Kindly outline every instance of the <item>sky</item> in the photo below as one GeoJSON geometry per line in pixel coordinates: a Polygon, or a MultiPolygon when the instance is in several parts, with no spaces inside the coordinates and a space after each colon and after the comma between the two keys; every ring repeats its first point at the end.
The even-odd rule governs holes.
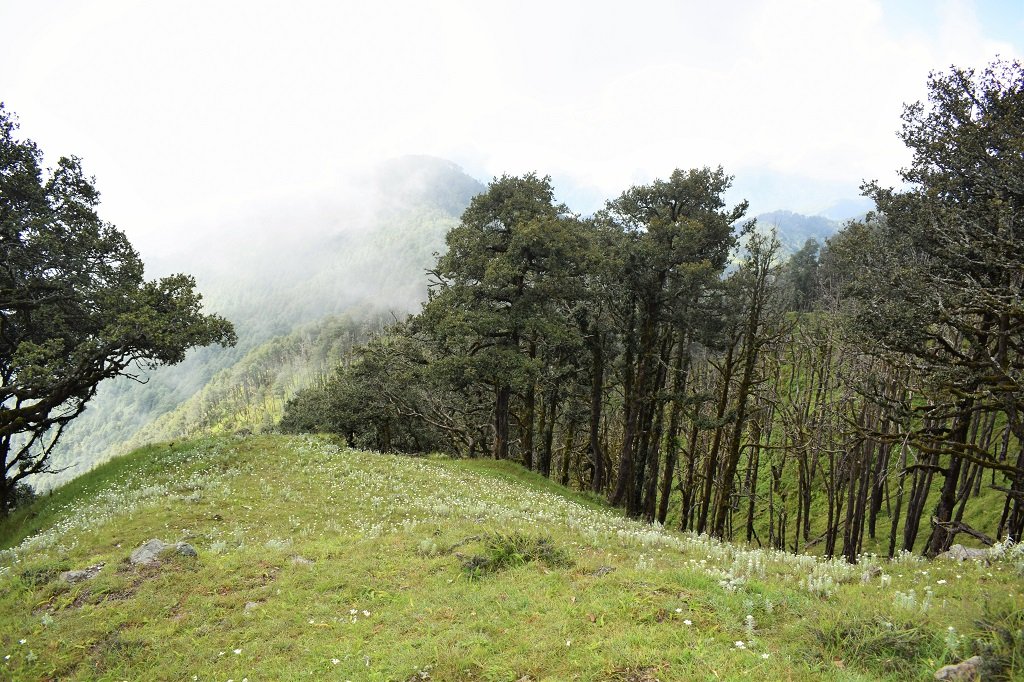
{"type": "Polygon", "coordinates": [[[1010,60],[1024,55],[1024,1],[953,0],[881,2],[871,0],[609,1],[379,1],[289,2],[182,0],[176,2],[4,0],[0,3],[0,100],[20,117],[21,135],[37,141],[51,165],[61,155],[78,155],[102,194],[101,216],[119,226],[143,252],[211,239],[222,226],[268,211],[287,214],[288,207],[347,191],[351,177],[386,159],[411,153],[448,158],[484,182],[497,175],[535,172],[553,177],[557,196],[578,212],[589,213],[630,186],[666,177],[675,169],[722,165],[735,179],[731,200],[750,199],[753,214],[782,208],[812,214],[858,196],[863,179],[892,184],[910,157],[897,136],[903,104],[925,98],[927,73],[954,65],[982,67],[997,55],[1010,60]]]}

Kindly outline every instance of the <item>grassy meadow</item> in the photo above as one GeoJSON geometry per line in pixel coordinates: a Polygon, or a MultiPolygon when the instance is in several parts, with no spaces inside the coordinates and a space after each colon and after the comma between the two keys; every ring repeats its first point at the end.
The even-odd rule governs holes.
{"type": "Polygon", "coordinates": [[[144,448],[107,464],[41,498],[0,526],[0,614],[0,680],[360,680],[533,680],[925,680],[940,666],[981,653],[989,663],[986,680],[1024,676],[1024,554],[1019,547],[999,547],[991,563],[926,562],[908,554],[893,562],[865,555],[857,565],[725,544],[634,522],[592,497],[577,495],[512,464],[431,457],[413,458],[350,450],[328,437],[228,436],[144,448]],[[134,567],[126,560],[132,550],[151,538],[191,543],[199,557],[166,554],[159,566],[134,567]],[[103,564],[95,578],[69,584],[60,573],[103,564]]]}

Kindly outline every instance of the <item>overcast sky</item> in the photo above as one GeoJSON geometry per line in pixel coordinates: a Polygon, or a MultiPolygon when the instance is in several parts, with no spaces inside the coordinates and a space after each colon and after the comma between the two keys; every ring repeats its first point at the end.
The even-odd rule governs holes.
{"type": "Polygon", "coordinates": [[[400,154],[426,154],[452,159],[479,179],[533,170],[553,176],[559,196],[578,211],[589,212],[631,185],[667,176],[672,169],[722,164],[736,179],[736,195],[751,198],[753,212],[785,208],[813,214],[840,199],[856,197],[863,178],[895,182],[894,171],[909,158],[896,136],[903,103],[924,98],[927,73],[951,65],[983,67],[994,55],[1018,59],[1024,52],[1024,2],[819,0],[722,2],[555,2],[405,2],[25,1],[0,2],[0,99],[21,118],[22,134],[39,142],[51,162],[64,153],[80,155],[103,195],[102,215],[126,231],[144,252],[172,238],[214,234],[219,226],[267,206],[283,206],[340,189],[348,172],[400,154]]]}

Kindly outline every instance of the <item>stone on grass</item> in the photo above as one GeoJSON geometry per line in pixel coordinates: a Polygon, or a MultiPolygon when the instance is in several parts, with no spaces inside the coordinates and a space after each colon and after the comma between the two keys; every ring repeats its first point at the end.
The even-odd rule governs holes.
{"type": "Polygon", "coordinates": [[[941,554],[936,558],[947,559],[962,562],[966,560],[988,560],[990,557],[990,552],[985,549],[981,549],[967,548],[960,544],[956,544],[951,546],[949,550],[941,554]]]}
{"type": "Polygon", "coordinates": [[[99,562],[98,564],[81,569],[62,572],[59,577],[71,584],[94,578],[100,571],[105,564],[99,562]]]}
{"type": "Polygon", "coordinates": [[[306,566],[311,565],[315,562],[300,555],[296,555],[291,558],[291,563],[294,565],[302,565],[306,566]]]}
{"type": "Polygon", "coordinates": [[[141,566],[147,566],[157,564],[162,553],[172,548],[179,555],[190,557],[194,557],[198,556],[194,547],[188,543],[180,542],[174,544],[168,543],[158,539],[151,539],[131,553],[129,561],[132,565],[141,566]]]}
{"type": "Polygon", "coordinates": [[[180,555],[188,557],[197,557],[198,553],[194,547],[188,543],[184,542],[179,542],[175,544],[175,551],[180,555]]]}
{"type": "Polygon", "coordinates": [[[981,673],[983,665],[983,660],[981,656],[975,656],[958,664],[948,665],[941,668],[935,673],[934,678],[938,680],[970,682],[981,679],[981,673]]]}

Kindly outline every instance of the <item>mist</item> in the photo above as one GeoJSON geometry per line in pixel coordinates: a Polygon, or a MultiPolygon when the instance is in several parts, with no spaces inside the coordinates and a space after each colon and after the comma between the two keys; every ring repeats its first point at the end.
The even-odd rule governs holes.
{"type": "Polygon", "coordinates": [[[61,475],[38,478],[36,485],[50,487],[104,460],[150,440],[173,439],[211,426],[210,401],[251,412],[249,402],[274,401],[267,412],[251,413],[243,426],[267,429],[287,398],[340,360],[344,351],[368,333],[418,310],[427,293],[426,270],[433,265],[435,254],[444,250],[444,237],[472,198],[484,188],[452,162],[425,156],[396,158],[353,175],[339,190],[290,205],[272,203],[219,226],[208,235],[185,233],[157,248],[140,249],[150,279],[182,270],[195,276],[207,309],[231,319],[240,337],[235,348],[210,347],[193,350],[185,361],[176,366],[136,371],[144,383],[125,378],[104,383],[84,414],[71,425],[53,459],[56,468],[68,467],[61,475]],[[241,391],[246,400],[236,401],[235,390],[241,391]]]}

